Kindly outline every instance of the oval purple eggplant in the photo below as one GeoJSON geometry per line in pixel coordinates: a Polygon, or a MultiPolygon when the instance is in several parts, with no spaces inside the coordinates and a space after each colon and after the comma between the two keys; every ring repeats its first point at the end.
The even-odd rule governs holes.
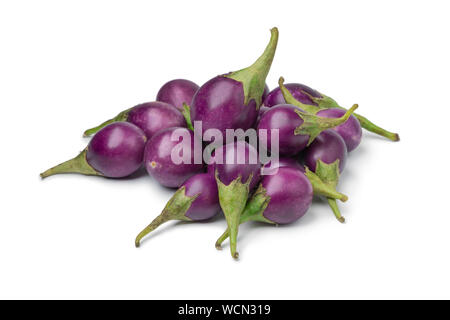
{"type": "MultiPolygon", "coordinates": [[[[362,136],[362,129],[360,124],[357,118],[352,114],[349,119],[344,123],[333,128],[343,139],[346,145],[348,153],[352,151],[360,144],[362,136]]],[[[330,118],[339,118],[343,116],[347,111],[343,109],[334,108],[329,109],[324,109],[319,111],[316,115],[323,117],[330,118]]]]}
{"type": "Polygon", "coordinates": [[[86,148],[76,157],[47,170],[39,175],[43,178],[56,174],[69,173],[77,173],[87,175],[95,175],[113,178],[119,178],[127,176],[138,170],[142,164],[145,145],[147,140],[145,134],[139,127],[127,122],[116,122],[106,126],[96,133],[86,148]]]}
{"type": "Polygon", "coordinates": [[[164,102],[170,104],[175,107],[181,111],[183,110],[183,103],[190,105],[195,94],[199,88],[199,86],[193,82],[189,80],[183,79],[176,79],[168,82],[163,85],[160,89],[157,94],[156,100],[164,102]]]}
{"type": "Polygon", "coordinates": [[[164,129],[172,127],[185,127],[186,123],[185,119],[181,112],[173,106],[164,102],[155,101],[141,104],[134,107],[128,112],[127,121],[134,124],[143,130],[149,140],[155,133],[156,133],[164,129]]]}
{"type": "Polygon", "coordinates": [[[107,177],[113,177],[115,178],[128,176],[140,168],[143,160],[143,153],[145,146],[146,138],[142,130],[130,123],[124,122],[116,122],[105,127],[96,134],[91,140],[87,148],[86,158],[88,163],[95,169],[107,177]]]}
{"type": "Polygon", "coordinates": [[[194,163],[194,133],[186,128],[175,127],[161,130],[149,140],[146,146],[144,154],[144,162],[149,175],[159,182],[161,185],[172,188],[178,188],[189,178],[195,174],[203,171],[203,163],[198,164],[194,163]]]}
{"type": "Polygon", "coordinates": [[[303,124],[303,121],[294,110],[301,110],[293,105],[283,104],[282,105],[278,105],[271,108],[262,115],[257,127],[258,137],[262,140],[262,135],[259,134],[260,130],[267,130],[267,149],[271,150],[272,146],[271,135],[271,130],[278,130],[279,134],[279,154],[285,156],[292,156],[303,150],[308,145],[309,136],[300,134],[295,136],[294,130],[303,124]]]}
{"type": "Polygon", "coordinates": [[[199,89],[193,99],[191,110],[191,121],[202,121],[202,133],[209,129],[219,129],[224,137],[226,136],[226,129],[241,129],[246,130],[252,127],[257,117],[258,113],[257,107],[255,101],[251,100],[248,105],[244,105],[244,93],[242,83],[232,79],[222,76],[217,76],[206,83],[199,89]]]}
{"type": "MultiPolygon", "coordinates": [[[[320,98],[321,96],[319,92],[305,85],[297,83],[290,83],[284,85],[291,93],[297,100],[304,104],[312,105],[316,105],[307,94],[303,93],[305,92],[314,97],[320,98]]],[[[285,104],[286,102],[281,91],[278,86],[269,93],[264,101],[263,106],[270,107],[281,104],[285,104]]]]}
{"type": "Polygon", "coordinates": [[[184,215],[194,221],[206,220],[213,217],[220,211],[220,207],[216,180],[213,175],[206,173],[200,173],[191,177],[182,184],[186,189],[185,192],[186,196],[192,197],[197,195],[197,198],[192,203],[190,207],[184,215]]]}
{"type": "Polygon", "coordinates": [[[266,192],[266,195],[271,198],[262,215],[267,219],[278,224],[286,224],[294,222],[303,216],[307,211],[312,203],[313,191],[312,185],[306,176],[299,169],[288,167],[281,167],[276,174],[263,177],[261,183],[266,192]]]}
{"type": "Polygon", "coordinates": [[[331,130],[326,130],[319,134],[319,135],[309,147],[305,150],[303,159],[305,164],[313,173],[316,169],[316,163],[319,159],[323,162],[327,164],[331,164],[339,159],[339,169],[341,173],[345,167],[347,156],[347,148],[344,141],[340,135],[336,131],[329,129],[331,130]]]}

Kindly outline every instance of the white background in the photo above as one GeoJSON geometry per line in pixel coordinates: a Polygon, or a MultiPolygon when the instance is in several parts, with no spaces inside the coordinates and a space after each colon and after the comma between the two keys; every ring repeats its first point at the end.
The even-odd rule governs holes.
{"type": "Polygon", "coordinates": [[[449,5],[446,1],[178,1],[2,1],[0,5],[0,95],[2,147],[0,185],[0,298],[136,298],[140,299],[289,298],[450,298],[450,233],[448,149],[450,107],[448,99],[450,66],[449,5]],[[247,66],[262,52],[269,38],[269,29],[275,25],[280,30],[279,47],[267,82],[272,89],[282,74],[288,82],[301,82],[320,90],[346,106],[359,102],[359,112],[385,127],[400,133],[402,141],[397,144],[365,132],[362,145],[351,154],[339,190],[349,195],[349,201],[339,206],[348,222],[343,225],[337,222],[325,203],[316,200],[307,215],[292,225],[283,227],[249,224],[241,228],[239,239],[240,262],[230,257],[228,244],[222,252],[214,250],[214,242],[226,226],[221,217],[209,223],[192,224],[171,222],[157,231],[137,250],[133,244],[135,235],[160,212],[172,192],[161,187],[144,173],[131,179],[115,180],[73,175],[57,176],[41,181],[37,174],[53,165],[76,155],[88,141],[81,137],[83,130],[135,104],[154,100],[157,91],[163,83],[174,78],[187,78],[201,84],[216,75],[247,66]]]}

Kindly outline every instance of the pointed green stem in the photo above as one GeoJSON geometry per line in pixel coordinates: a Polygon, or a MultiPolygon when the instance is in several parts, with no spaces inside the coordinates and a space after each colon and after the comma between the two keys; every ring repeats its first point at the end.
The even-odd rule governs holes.
{"type": "Polygon", "coordinates": [[[331,198],[327,198],[328,203],[334,214],[336,218],[339,222],[344,223],[345,221],[345,219],[341,214],[337,204],[336,200],[331,198]]]}
{"type": "Polygon", "coordinates": [[[278,82],[279,86],[280,89],[287,104],[290,104],[298,107],[306,112],[312,114],[316,114],[319,110],[320,112],[320,108],[314,105],[310,105],[301,103],[301,102],[294,98],[290,91],[284,86],[284,78],[280,77],[278,82]]]}
{"type": "MultiPolygon", "coordinates": [[[[393,141],[399,141],[400,139],[398,134],[389,131],[380,127],[373,123],[365,117],[359,114],[355,113],[354,112],[354,116],[359,120],[361,127],[368,131],[387,138],[393,141]]],[[[322,98],[313,97],[308,92],[302,91],[305,94],[313,101],[318,104],[318,110],[333,108],[337,108],[341,109],[346,110],[346,109],[342,107],[333,99],[321,93],[322,98]]],[[[298,104],[302,104],[299,101],[298,104]]]]}
{"type": "Polygon", "coordinates": [[[363,116],[358,114],[354,114],[354,115],[359,121],[362,127],[368,131],[387,138],[391,140],[392,141],[400,141],[399,134],[388,131],[376,125],[363,116]]]}
{"type": "MultiPolygon", "coordinates": [[[[252,197],[247,203],[244,210],[240,216],[239,225],[244,223],[248,221],[258,221],[273,224],[275,223],[265,218],[263,214],[268,205],[270,201],[270,196],[268,196],[264,188],[261,183],[258,188],[255,192],[252,197]]],[[[227,228],[225,232],[222,235],[215,243],[216,249],[221,250],[221,245],[225,239],[227,239],[230,235],[230,228],[227,228]]],[[[230,243],[231,246],[231,240],[230,243]]]]}
{"type": "Polygon", "coordinates": [[[230,233],[230,251],[233,258],[237,259],[239,255],[237,251],[237,238],[241,215],[244,210],[248,198],[249,190],[249,185],[253,177],[252,173],[244,184],[241,181],[242,177],[240,176],[227,185],[222,183],[218,175],[218,171],[216,169],[215,176],[218,187],[219,202],[225,216],[230,233]]]}
{"type": "Polygon", "coordinates": [[[319,195],[324,196],[328,198],[337,199],[343,202],[347,201],[348,197],[344,194],[341,193],[336,190],[336,186],[323,180],[320,176],[310,170],[306,166],[305,170],[305,174],[311,183],[315,195],[319,195]]]}
{"type": "Polygon", "coordinates": [[[174,220],[190,221],[192,220],[185,215],[191,206],[193,201],[200,195],[198,194],[191,196],[186,196],[185,191],[185,185],[184,187],[179,188],[172,197],[167,203],[161,214],[154,219],[150,224],[139,233],[135,240],[135,246],[139,247],[142,239],[151,232],[167,221],[174,220]]]}
{"type": "Polygon", "coordinates": [[[191,130],[191,131],[195,131],[194,130],[191,119],[190,114],[190,106],[185,103],[183,103],[183,108],[182,113],[185,119],[187,124],[187,128],[191,130]]]}
{"type": "Polygon", "coordinates": [[[79,155],[74,158],[64,162],[56,166],[51,168],[40,174],[41,178],[45,178],[55,174],[72,173],[78,173],[86,175],[93,175],[102,176],[102,174],[98,172],[92,167],[88,163],[86,159],[87,148],[82,151],[79,155]]]}
{"type": "Polygon", "coordinates": [[[270,69],[276,51],[278,40],[278,29],[275,27],[271,29],[271,38],[264,52],[252,65],[247,68],[224,75],[225,77],[233,79],[242,83],[244,92],[244,104],[247,105],[253,99],[256,103],[257,108],[259,108],[262,102],[262,95],[264,90],[266,78],[270,69]]]}
{"type": "Polygon", "coordinates": [[[297,135],[309,135],[308,147],[320,133],[325,130],[333,128],[347,121],[354,111],[358,108],[358,104],[354,104],[342,117],[336,118],[329,118],[317,116],[306,112],[303,112],[299,110],[295,110],[299,117],[302,118],[303,122],[300,126],[295,129],[294,134],[297,135]]]}
{"type": "Polygon", "coordinates": [[[119,113],[118,115],[111,119],[106,121],[99,125],[90,129],[86,130],[83,135],[84,137],[88,137],[96,133],[103,128],[112,123],[117,122],[123,121],[127,121],[129,111],[132,109],[130,108],[119,113]]]}

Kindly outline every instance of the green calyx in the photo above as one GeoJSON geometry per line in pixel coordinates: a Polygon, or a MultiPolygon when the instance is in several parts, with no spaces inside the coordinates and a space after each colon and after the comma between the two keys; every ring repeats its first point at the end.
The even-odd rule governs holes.
{"type": "Polygon", "coordinates": [[[86,157],[87,151],[86,147],[79,155],[74,158],[64,162],[56,166],[51,168],[40,174],[41,178],[45,178],[56,174],[71,173],[77,173],[85,175],[91,175],[102,176],[102,174],[96,171],[87,161],[86,157]]]}
{"type": "Polygon", "coordinates": [[[216,169],[215,176],[218,188],[219,202],[226,219],[228,227],[230,231],[230,248],[231,254],[234,259],[238,259],[239,255],[237,251],[237,238],[238,230],[242,213],[243,212],[248,198],[249,190],[249,185],[253,177],[252,173],[245,183],[241,182],[242,177],[240,176],[234,180],[228,185],[223,184],[218,176],[218,173],[216,169]]]}
{"type": "Polygon", "coordinates": [[[262,97],[266,79],[272,63],[276,50],[278,39],[278,29],[275,27],[271,29],[271,37],[268,45],[263,53],[252,65],[247,68],[224,75],[224,77],[233,79],[242,83],[245,97],[244,104],[247,105],[252,100],[254,100],[258,109],[262,103],[262,97]]]}
{"type": "Polygon", "coordinates": [[[346,221],[342,216],[336,202],[336,199],[340,200],[344,202],[348,199],[348,197],[336,191],[336,188],[338,184],[340,175],[339,170],[339,158],[336,161],[330,164],[327,164],[320,160],[317,160],[315,174],[306,167],[306,175],[310,181],[319,179],[322,182],[315,187],[313,183],[314,194],[324,196],[326,197],[330,207],[335,215],[336,219],[342,223],[346,221]],[[333,193],[324,192],[324,188],[327,188],[327,190],[333,190],[333,193]],[[336,197],[336,195],[341,195],[341,197],[336,197]]]}
{"type": "MultiPolygon", "coordinates": [[[[270,196],[268,196],[264,187],[260,184],[258,188],[251,198],[247,203],[243,212],[240,218],[239,225],[248,221],[258,221],[273,224],[275,223],[265,218],[263,214],[268,205],[270,201],[270,196]]],[[[221,245],[225,239],[229,237],[230,233],[230,229],[228,228],[217,240],[215,245],[217,250],[221,250],[221,245]]]]}
{"type": "Polygon", "coordinates": [[[331,118],[321,117],[307,112],[303,112],[299,110],[294,110],[304,122],[298,127],[294,131],[295,135],[309,135],[309,140],[307,145],[309,146],[320,133],[325,130],[333,128],[347,121],[354,111],[358,108],[358,104],[354,104],[341,118],[331,118]]]}
{"type": "MultiPolygon", "coordinates": [[[[284,86],[284,90],[280,85],[280,89],[281,89],[286,102],[297,106],[308,112],[313,111],[314,114],[323,109],[337,108],[341,109],[346,110],[346,109],[342,107],[333,99],[329,97],[324,94],[320,93],[321,97],[315,97],[304,91],[301,91],[310,98],[318,106],[312,106],[306,105],[296,100],[284,86]],[[307,110],[311,108],[311,111],[307,110]]],[[[368,131],[384,137],[392,141],[399,141],[400,139],[398,134],[389,131],[380,127],[369,120],[365,117],[359,114],[355,113],[354,116],[359,120],[361,127],[368,131]]]]}
{"type": "Polygon", "coordinates": [[[186,212],[188,211],[191,206],[193,202],[199,195],[199,194],[192,196],[186,196],[185,191],[185,186],[179,188],[169,201],[167,203],[161,214],[154,219],[151,223],[138,234],[135,240],[135,246],[139,247],[142,239],[148,234],[167,221],[174,220],[191,221],[191,219],[185,216],[186,212]]]}
{"type": "Polygon", "coordinates": [[[103,128],[112,123],[117,122],[127,121],[129,111],[133,108],[129,108],[129,109],[123,111],[118,114],[118,115],[111,119],[106,121],[99,125],[90,129],[86,130],[83,134],[84,137],[88,137],[96,133],[102,129],[103,128]]]}
{"type": "Polygon", "coordinates": [[[194,130],[191,119],[190,112],[190,106],[185,103],[183,103],[183,108],[182,113],[184,117],[187,124],[187,128],[192,131],[194,131],[194,130]]]}
{"type": "Polygon", "coordinates": [[[300,108],[306,112],[314,115],[319,111],[321,110],[318,106],[305,104],[301,102],[294,98],[290,91],[284,86],[284,81],[285,81],[283,77],[280,77],[278,83],[283,96],[287,104],[290,104],[296,106],[300,108]]]}

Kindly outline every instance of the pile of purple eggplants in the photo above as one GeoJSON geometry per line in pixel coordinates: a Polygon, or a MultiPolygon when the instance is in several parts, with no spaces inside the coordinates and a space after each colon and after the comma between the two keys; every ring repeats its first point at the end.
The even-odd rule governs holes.
{"type": "Polygon", "coordinates": [[[387,131],[355,112],[356,104],[347,109],[328,96],[305,85],[297,83],[287,83],[280,77],[278,87],[269,92],[266,79],[274,57],[278,40],[278,29],[273,27],[269,43],[260,57],[249,67],[214,77],[200,87],[190,80],[178,79],[165,83],[156,94],[156,101],[144,103],[122,111],[114,117],[84,132],[85,137],[92,137],[86,148],[76,157],[41,173],[42,178],[61,173],[75,173],[113,178],[129,176],[144,166],[151,177],[165,187],[177,189],[158,216],[136,236],[135,245],[139,247],[143,238],[162,224],[170,220],[203,221],[223,213],[227,224],[226,230],[216,241],[216,248],[220,249],[223,242],[229,238],[231,257],[238,259],[237,242],[239,225],[250,220],[277,225],[293,223],[305,215],[312,204],[313,196],[321,197],[327,201],[337,220],[344,223],[337,201],[345,202],[349,198],[337,190],[340,174],[344,171],[348,154],[357,148],[362,139],[362,128],[393,141],[399,141],[398,134],[387,131]],[[208,128],[225,137],[230,129],[255,130],[256,142],[246,138],[227,141],[209,137],[213,143],[206,145],[208,128]],[[260,154],[261,146],[270,153],[276,139],[279,157],[265,162],[260,154]],[[174,163],[172,156],[175,148],[181,150],[186,161],[174,163]],[[195,129],[195,123],[201,123],[201,129],[195,129]],[[195,159],[200,151],[201,160],[195,159]],[[174,132],[180,138],[174,139],[174,132]]]}

